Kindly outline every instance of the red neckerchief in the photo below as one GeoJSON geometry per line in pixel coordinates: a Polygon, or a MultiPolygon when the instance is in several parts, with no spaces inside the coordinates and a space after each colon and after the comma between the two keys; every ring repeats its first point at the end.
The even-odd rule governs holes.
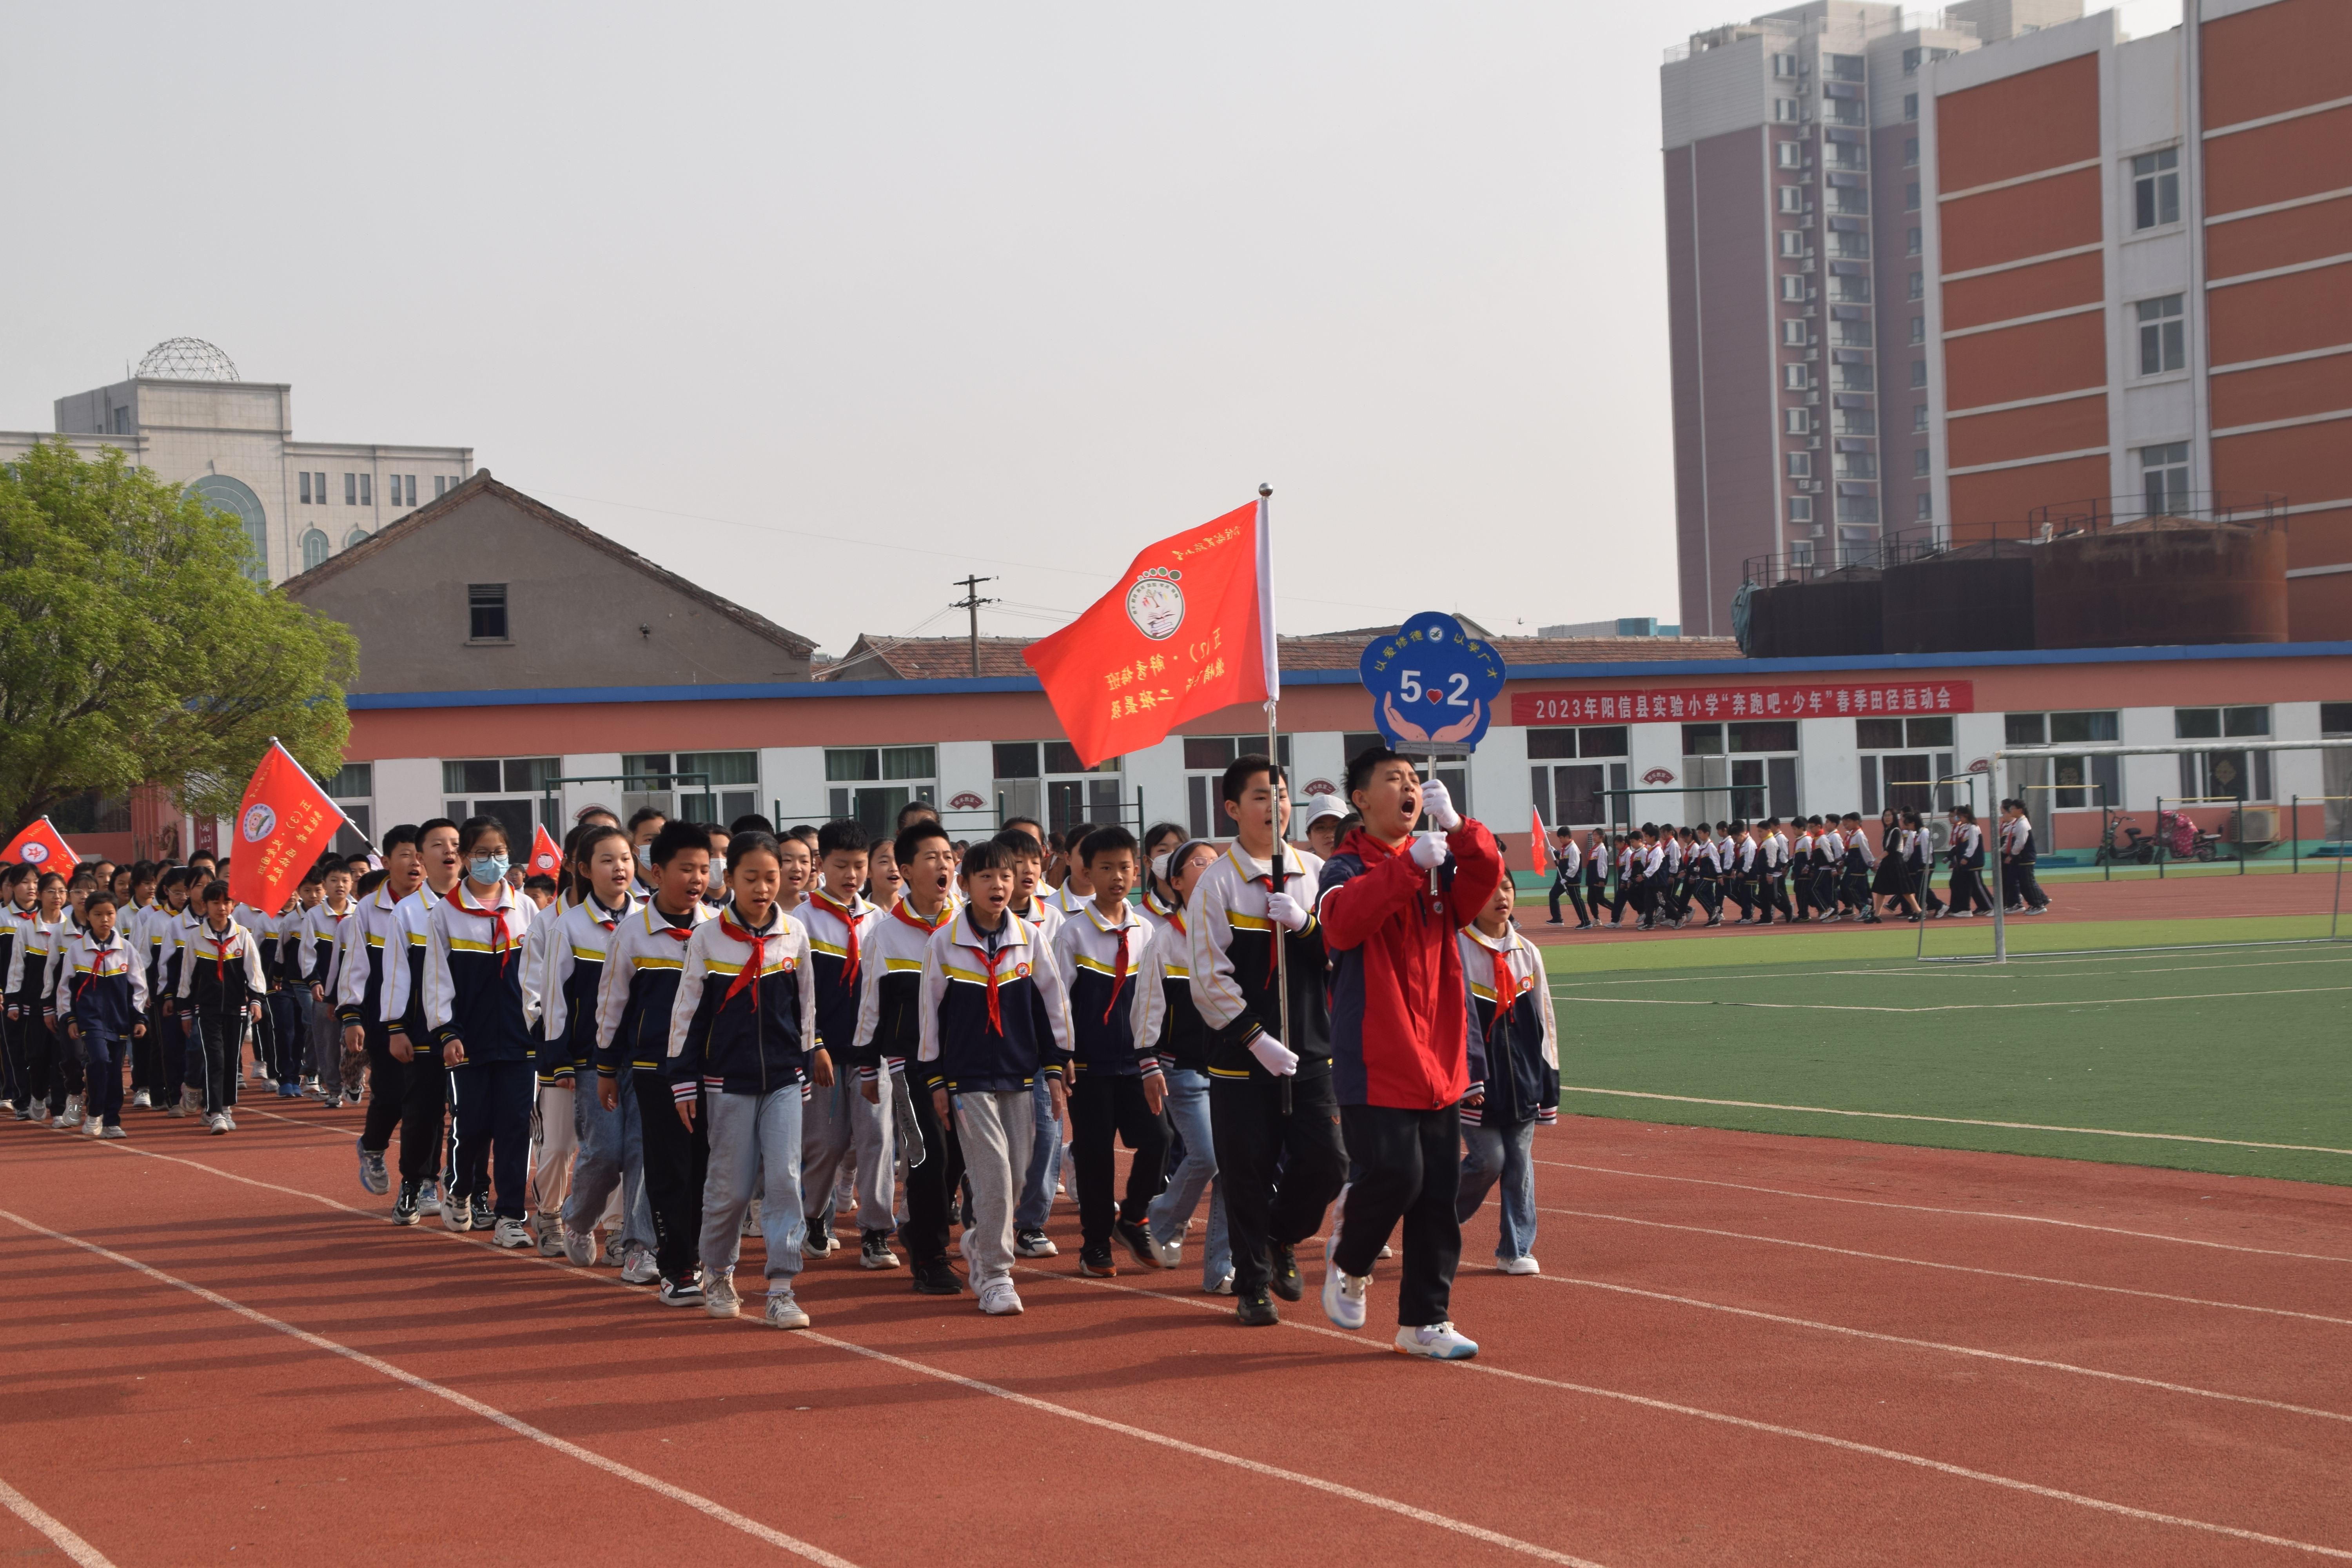
{"type": "MultiPolygon", "coordinates": [[[[118,950],[110,944],[107,948],[91,948],[92,961],[89,973],[73,994],[78,1002],[96,980],[104,976],[104,964],[107,957],[118,950]]],[[[992,994],[992,1013],[993,1009],[993,999],[992,994]]]]}
{"type": "Polygon", "coordinates": [[[514,956],[512,939],[507,924],[507,915],[512,910],[511,893],[496,905],[477,905],[469,910],[466,902],[467,888],[462,880],[453,891],[460,910],[483,914],[490,920],[493,929],[493,952],[499,954],[501,973],[514,956]]]}
{"type": "Polygon", "coordinates": [[[1509,948],[1491,950],[1494,966],[1495,1002],[1494,1016],[1490,1024],[1489,1037],[1493,1038],[1502,1030],[1510,1009],[1515,1005],[1517,985],[1516,977],[1511,968],[1509,948]]]}
{"type": "MultiPolygon", "coordinates": [[[[986,974],[986,1007],[991,1030],[1001,1038],[1004,1037],[1000,1008],[997,966],[1007,948],[1013,943],[1009,938],[992,952],[986,945],[985,935],[975,929],[975,933],[982,936],[980,950],[986,974]]],[[[1016,919],[1008,909],[1005,915],[1008,920],[1016,919]]],[[[1018,927],[1012,934],[1017,935],[1018,927]]]]}
{"type": "Polygon", "coordinates": [[[763,933],[751,931],[734,921],[730,909],[719,916],[722,934],[752,948],[751,959],[737,975],[727,991],[721,1003],[730,1002],[748,985],[752,992],[752,1005],[756,1011],[759,1000],[758,985],[760,975],[764,967],[764,942],[771,938],[783,935],[781,923],[776,931],[763,933]]]}
{"type": "Polygon", "coordinates": [[[847,932],[845,943],[842,984],[845,986],[855,984],[860,966],[858,920],[852,904],[837,902],[821,889],[813,894],[812,900],[835,913],[842,921],[847,932]]]}
{"type": "Polygon", "coordinates": [[[903,898],[892,906],[889,912],[897,919],[912,929],[929,935],[951,918],[954,911],[953,900],[943,900],[939,914],[928,921],[911,912],[909,901],[903,898]]]}
{"type": "Polygon", "coordinates": [[[687,922],[683,927],[668,923],[668,917],[661,911],[657,905],[649,900],[646,906],[649,917],[649,926],[653,918],[657,918],[666,923],[651,928],[669,936],[681,944],[689,940],[692,935],[695,922],[690,910],[686,917],[687,922]]]}
{"type": "Polygon", "coordinates": [[[1116,1008],[1118,994],[1125,984],[1129,972],[1129,948],[1128,936],[1131,925],[1105,928],[1101,927],[1097,927],[1116,935],[1117,944],[1111,1000],[1103,1016],[1103,1023],[1108,1024],[1113,1012],[1116,1008]]]}
{"type": "MultiPolygon", "coordinates": [[[[214,932],[207,922],[204,928],[205,934],[210,937],[215,949],[216,985],[226,991],[226,960],[229,932],[214,932]]],[[[231,929],[232,932],[236,929],[233,923],[231,929]]]]}

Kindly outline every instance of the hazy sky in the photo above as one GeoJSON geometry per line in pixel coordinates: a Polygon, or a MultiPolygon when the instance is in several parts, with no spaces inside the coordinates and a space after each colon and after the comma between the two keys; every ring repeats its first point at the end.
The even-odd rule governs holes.
{"type": "MultiPolygon", "coordinates": [[[[499,478],[840,652],[857,633],[961,632],[951,578],[996,574],[985,630],[1041,634],[1086,606],[1142,543],[1226,510],[1272,483],[1285,630],[1330,629],[1452,607],[1502,631],[1624,615],[1676,616],[1656,90],[1662,50],[1691,31],[1770,7],[1710,0],[1399,5],[558,6],[158,5],[132,2],[14,9],[0,58],[0,136],[14,172],[0,270],[0,428],[50,429],[54,397],[111,382],[153,342],[184,333],[218,342],[249,379],[292,383],[297,437],[467,444],[499,478]]],[[[2178,0],[2132,0],[2136,32],[2177,20],[2178,0]]]]}

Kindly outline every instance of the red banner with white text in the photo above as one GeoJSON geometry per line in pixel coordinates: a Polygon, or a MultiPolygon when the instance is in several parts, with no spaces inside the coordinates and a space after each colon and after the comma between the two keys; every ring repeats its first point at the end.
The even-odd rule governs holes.
{"type": "Polygon", "coordinates": [[[1518,726],[1947,714],[1974,711],[1972,681],[1914,681],[1893,683],[1821,682],[1789,685],[1746,684],[1664,688],[1635,685],[1570,691],[1514,691],[1510,723],[1518,726]]]}

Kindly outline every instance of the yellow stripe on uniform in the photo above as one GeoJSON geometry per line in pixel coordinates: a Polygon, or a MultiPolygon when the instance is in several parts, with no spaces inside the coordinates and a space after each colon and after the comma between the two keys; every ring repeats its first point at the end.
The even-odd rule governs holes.
{"type": "Polygon", "coordinates": [[[1235,929],[1257,931],[1271,931],[1271,922],[1267,918],[1248,916],[1236,912],[1229,912],[1226,917],[1230,926],[1235,929]]]}

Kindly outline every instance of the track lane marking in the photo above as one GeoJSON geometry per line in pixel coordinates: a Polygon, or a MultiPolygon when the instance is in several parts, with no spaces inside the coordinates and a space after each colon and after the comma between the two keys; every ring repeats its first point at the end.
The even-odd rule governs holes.
{"type": "Polygon", "coordinates": [[[2172,1003],[2352,991],[2352,986],[2320,986],[2221,993],[2027,1002],[1977,1002],[1910,1006],[1768,1002],[1737,999],[1556,995],[1556,1000],[1618,1005],[1703,1007],[1730,1007],[1771,1010],[1859,1011],[1910,1015],[1955,1011],[2031,1010],[2066,1007],[2085,1008],[2144,1003],[2172,1003]]]}
{"type": "Polygon", "coordinates": [[[112,1563],[83,1538],[7,1484],[0,1480],[0,1503],[53,1542],[59,1551],[81,1568],[116,1568],[112,1563]]]}
{"type": "Polygon", "coordinates": [[[1717,1180],[1600,1167],[1559,1161],[1532,1160],[1532,1163],[1627,1177],[1698,1184],[1802,1199],[1958,1216],[2040,1224],[2205,1247],[2295,1259],[2352,1264],[2352,1258],[2309,1254],[2139,1231],[2039,1215],[1950,1208],[1757,1186],[1717,1180]]]}
{"type": "MultiPolygon", "coordinates": [[[[2128,978],[2138,974],[2210,972],[2265,967],[2332,966],[2352,963],[2352,958],[2316,958],[2238,963],[2227,961],[2125,972],[2092,970],[2071,972],[2043,966],[2056,962],[2053,955],[2011,954],[2011,972],[1962,968],[1922,968],[1913,960],[1894,961],[1875,967],[1812,969],[1794,963],[1754,966],[1791,972],[1763,973],[1731,966],[1716,973],[1691,973],[1677,970],[1661,970],[1622,979],[1600,979],[1610,971],[1563,971],[1550,978],[1554,989],[1573,984],[1632,985],[1659,984],[1662,973],[1695,980],[1808,980],[1823,977],[1860,977],[1912,980],[1924,978],[2038,980],[2055,977],[2128,978]],[[2020,968],[2030,968],[2030,973],[2013,973],[2020,968]]],[[[2067,955],[2090,963],[2118,961],[2142,956],[2141,952],[2122,952],[2109,957],[2089,953],[2067,955]]]]}

